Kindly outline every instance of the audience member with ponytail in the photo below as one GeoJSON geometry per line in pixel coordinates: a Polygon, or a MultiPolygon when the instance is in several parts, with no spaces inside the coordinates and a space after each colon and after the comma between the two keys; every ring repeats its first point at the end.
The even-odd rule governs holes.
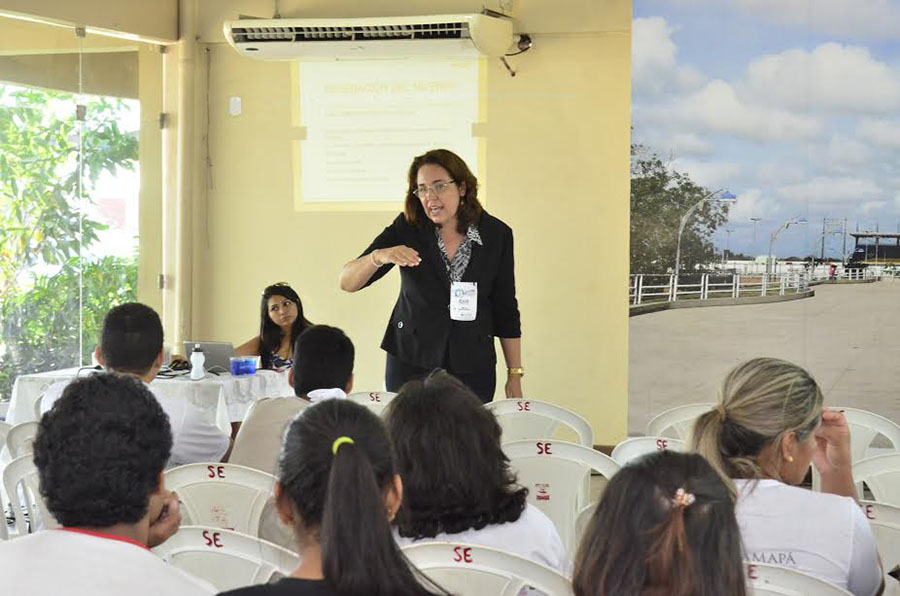
{"type": "Polygon", "coordinates": [[[693,429],[692,448],[707,459],[729,486],[742,534],[745,556],[748,561],[781,565],[812,574],[861,596],[870,596],[881,592],[882,575],[874,538],[868,522],[855,501],[856,496],[851,467],[850,436],[846,420],[840,412],[824,409],[822,391],[809,373],[792,363],[772,358],[757,358],[738,365],[725,378],[716,408],[698,418],[693,429]],[[797,487],[806,476],[811,462],[821,474],[823,492],[819,493],[797,487]]]}
{"type": "Polygon", "coordinates": [[[286,435],[279,464],[279,480],[275,488],[276,504],[282,521],[294,527],[301,564],[290,576],[272,584],[254,586],[227,592],[228,596],[425,596],[446,593],[411,567],[393,539],[389,523],[400,505],[402,494],[401,479],[395,472],[391,446],[385,429],[378,417],[362,406],[345,400],[331,399],[310,406],[292,422],[286,435]]]}
{"type": "Polygon", "coordinates": [[[729,491],[712,467],[699,455],[665,451],[640,458],[620,470],[608,483],[586,530],[577,554],[573,582],[574,594],[579,596],[744,596],[746,592],[739,532],[729,491]]]}

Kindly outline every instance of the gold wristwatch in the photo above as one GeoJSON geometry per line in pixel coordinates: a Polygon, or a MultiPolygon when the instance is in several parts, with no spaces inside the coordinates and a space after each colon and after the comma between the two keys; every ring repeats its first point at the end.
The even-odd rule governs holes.
{"type": "Polygon", "coordinates": [[[524,378],[525,370],[523,367],[508,367],[507,369],[507,373],[511,375],[514,374],[524,378]]]}

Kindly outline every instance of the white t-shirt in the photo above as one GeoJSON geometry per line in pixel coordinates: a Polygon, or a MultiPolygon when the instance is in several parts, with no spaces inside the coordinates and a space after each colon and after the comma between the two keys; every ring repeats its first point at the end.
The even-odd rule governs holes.
{"type": "Polygon", "coordinates": [[[880,586],[882,579],[876,544],[871,528],[863,512],[853,499],[791,486],[772,479],[755,480],[734,480],[739,492],[736,508],[736,514],[742,536],[745,559],[751,562],[774,564],[795,569],[811,574],[850,591],[857,596],[872,596],[880,586]]]}
{"type": "MultiPolygon", "coordinates": [[[[198,408],[181,399],[161,395],[152,385],[144,384],[155,397],[168,417],[173,437],[173,445],[167,468],[190,463],[220,461],[228,449],[230,437],[226,435],[198,408]]],[[[41,404],[41,413],[46,413],[61,396],[69,381],[62,381],[52,385],[45,391],[41,404]]]]}
{"type": "Polygon", "coordinates": [[[146,548],[130,541],[64,530],[47,530],[0,543],[0,577],[2,581],[2,592],[9,595],[56,596],[63,594],[67,596],[155,596],[166,594],[185,596],[197,596],[215,594],[217,590],[206,582],[168,565],[146,548]]]}
{"type": "Polygon", "coordinates": [[[469,544],[494,548],[518,555],[548,566],[566,575],[571,575],[571,565],[560,537],[553,523],[545,514],[535,507],[528,504],[517,521],[490,525],[480,530],[471,529],[455,534],[440,533],[432,538],[413,539],[402,537],[395,530],[394,535],[400,547],[427,542],[451,542],[469,544]]]}

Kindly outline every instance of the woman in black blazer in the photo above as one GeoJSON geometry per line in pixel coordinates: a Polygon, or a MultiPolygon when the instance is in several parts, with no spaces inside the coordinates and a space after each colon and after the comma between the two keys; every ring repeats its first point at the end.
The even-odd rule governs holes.
{"type": "Polygon", "coordinates": [[[522,364],[520,319],[515,290],[512,230],[506,224],[484,211],[477,198],[477,181],[463,160],[449,150],[437,149],[416,157],[410,166],[404,211],[371,244],[360,257],[346,264],[340,275],[341,289],[350,292],[358,291],[384,276],[394,264],[401,268],[401,289],[381,345],[387,353],[386,388],[395,392],[408,380],[422,377],[435,368],[444,368],[467,384],[485,403],[492,400],[496,384],[494,335],[499,338],[508,369],[505,391],[507,397],[521,397],[522,364]]]}

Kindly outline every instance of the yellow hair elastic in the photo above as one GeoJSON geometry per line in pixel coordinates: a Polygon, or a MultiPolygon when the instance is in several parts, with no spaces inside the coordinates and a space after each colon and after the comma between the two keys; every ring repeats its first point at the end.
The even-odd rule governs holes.
{"type": "Polygon", "coordinates": [[[353,439],[349,437],[345,436],[341,436],[336,439],[335,440],[332,445],[332,451],[333,455],[337,454],[338,450],[342,444],[353,444],[355,443],[353,439]]]}

